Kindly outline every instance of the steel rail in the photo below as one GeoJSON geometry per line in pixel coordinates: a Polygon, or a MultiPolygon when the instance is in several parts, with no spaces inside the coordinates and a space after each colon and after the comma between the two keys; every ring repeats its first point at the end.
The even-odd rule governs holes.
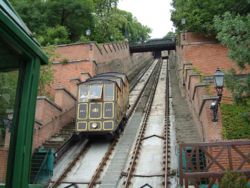
{"type": "Polygon", "coordinates": [[[168,165],[170,160],[169,159],[170,148],[169,141],[170,143],[170,138],[169,136],[170,132],[169,128],[170,123],[169,122],[169,80],[168,67],[168,63],[167,61],[166,72],[166,80],[165,97],[165,114],[164,131],[164,137],[163,154],[163,160],[164,168],[163,166],[164,174],[164,183],[163,181],[164,188],[167,188],[168,186],[168,175],[169,169],[168,165]]]}
{"type": "Polygon", "coordinates": [[[89,188],[93,188],[97,183],[96,183],[98,179],[99,178],[102,171],[110,157],[118,141],[118,137],[117,139],[115,139],[109,147],[107,153],[106,151],[105,155],[102,160],[99,164],[98,167],[95,172],[90,181],[88,186],[89,188]]]}
{"type": "Polygon", "coordinates": [[[147,63],[149,64],[139,72],[138,76],[137,76],[132,80],[131,81],[130,91],[132,91],[135,87],[139,81],[140,81],[143,76],[147,71],[150,67],[151,65],[154,61],[154,59],[151,63],[147,63]]]}
{"type": "MultiPolygon", "coordinates": [[[[143,120],[136,142],[133,153],[131,158],[132,160],[129,165],[127,175],[127,177],[123,183],[123,184],[125,188],[129,187],[130,181],[133,175],[133,173],[135,169],[136,161],[139,154],[143,138],[146,128],[148,120],[149,115],[151,111],[151,108],[156,90],[158,83],[159,78],[162,65],[162,63],[160,59],[160,64],[157,68],[156,73],[156,75],[153,82],[149,96],[145,110],[145,114],[143,120]]],[[[152,74],[153,76],[153,72],[154,72],[153,70],[152,74]]]]}
{"type": "Polygon", "coordinates": [[[70,171],[75,165],[78,160],[79,160],[81,156],[87,153],[87,151],[90,147],[90,145],[91,145],[89,140],[86,140],[86,142],[87,142],[85,146],[84,145],[81,151],[80,151],[71,163],[69,163],[69,164],[62,174],[59,177],[52,185],[49,186],[53,188],[54,188],[59,186],[64,178],[65,178],[70,171]]]}

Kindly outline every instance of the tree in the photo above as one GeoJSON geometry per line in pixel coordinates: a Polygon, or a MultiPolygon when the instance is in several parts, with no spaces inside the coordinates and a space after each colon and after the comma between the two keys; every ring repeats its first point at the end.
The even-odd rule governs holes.
{"type": "Polygon", "coordinates": [[[168,39],[175,40],[175,38],[176,36],[174,32],[169,32],[162,38],[164,39],[168,39]]]}
{"type": "Polygon", "coordinates": [[[69,37],[71,41],[75,41],[79,40],[80,36],[85,33],[87,29],[92,27],[93,23],[93,18],[92,13],[94,10],[94,5],[92,1],[90,0],[49,0],[45,2],[47,5],[47,12],[48,26],[51,27],[56,27],[57,25],[66,27],[68,29],[69,33],[69,37]]]}
{"type": "MultiPolygon", "coordinates": [[[[217,32],[218,32],[217,37],[219,41],[229,49],[229,56],[236,62],[238,66],[242,69],[246,68],[246,65],[250,65],[250,29],[249,31],[250,25],[250,14],[244,15],[234,15],[230,12],[226,12],[222,17],[216,16],[214,20],[214,26],[217,32]]],[[[250,74],[244,79],[238,80],[236,76],[236,71],[231,71],[226,78],[226,84],[228,88],[229,88],[233,95],[234,101],[237,103],[246,103],[246,97],[250,97],[250,74]]]]}
{"type": "Polygon", "coordinates": [[[95,11],[97,15],[101,16],[105,16],[109,15],[110,12],[115,8],[117,8],[117,4],[119,0],[93,0],[95,5],[95,11]]]}
{"type": "Polygon", "coordinates": [[[216,16],[214,20],[214,25],[217,32],[218,32],[217,37],[222,43],[224,45],[229,49],[229,56],[234,60],[235,60],[240,67],[243,68],[248,64],[250,65],[250,46],[249,48],[250,42],[250,14],[243,16],[238,15],[234,16],[232,13],[226,12],[222,17],[216,16]]]}
{"type": "Polygon", "coordinates": [[[144,26],[135,19],[131,13],[117,9],[118,0],[44,0],[11,0],[17,11],[43,46],[64,43],[70,43],[78,41],[85,41],[93,40],[99,42],[104,42],[124,40],[126,37],[131,41],[147,40],[151,31],[147,26],[144,26]],[[86,30],[91,29],[91,35],[86,37],[86,30]]]}
{"type": "Polygon", "coordinates": [[[38,39],[41,44],[41,45],[46,46],[53,44],[65,44],[70,42],[69,35],[69,33],[66,27],[57,25],[59,26],[53,27],[48,27],[45,32],[44,35],[40,35],[39,34],[38,39]]]}
{"type": "MultiPolygon", "coordinates": [[[[94,5],[92,0],[48,0],[44,1],[32,0],[12,0],[13,5],[21,17],[37,38],[42,39],[42,43],[46,38],[48,33],[64,33],[66,32],[61,30],[67,30],[68,34],[69,42],[73,42],[78,41],[83,33],[85,36],[85,31],[89,28],[93,27],[93,17],[92,13],[94,10],[94,5]],[[66,29],[62,29],[63,26],[66,29]]],[[[58,40],[54,40],[55,44],[57,44],[58,40]]]]}
{"type": "Polygon", "coordinates": [[[1,72],[0,75],[0,119],[5,118],[7,109],[13,109],[15,100],[16,91],[18,76],[18,72],[16,71],[12,71],[10,72],[5,73],[1,72]]]}
{"type": "Polygon", "coordinates": [[[97,14],[95,29],[94,28],[93,38],[98,42],[116,41],[123,40],[126,38],[131,42],[143,41],[149,38],[149,34],[152,30],[146,26],[144,26],[140,23],[133,17],[131,13],[121,10],[115,8],[110,11],[108,16],[103,16],[99,17],[97,14]]]}
{"type": "Polygon", "coordinates": [[[172,10],[171,19],[176,27],[180,31],[188,31],[201,33],[212,36],[216,36],[216,32],[213,23],[213,19],[215,15],[219,16],[223,15],[227,11],[231,11],[229,12],[234,13],[247,14],[249,11],[249,0],[223,0],[225,1],[217,0],[204,0],[200,1],[194,0],[173,0],[172,5],[175,10],[172,10]],[[182,24],[182,19],[186,20],[186,24],[182,24]]]}

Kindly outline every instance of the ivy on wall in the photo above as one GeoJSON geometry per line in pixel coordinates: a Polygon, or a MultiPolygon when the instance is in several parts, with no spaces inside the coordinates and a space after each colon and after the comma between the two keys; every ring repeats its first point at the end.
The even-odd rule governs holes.
{"type": "Polygon", "coordinates": [[[223,137],[226,139],[246,139],[244,138],[250,139],[250,99],[248,99],[246,104],[245,105],[231,104],[221,104],[222,119],[223,129],[223,137]]]}

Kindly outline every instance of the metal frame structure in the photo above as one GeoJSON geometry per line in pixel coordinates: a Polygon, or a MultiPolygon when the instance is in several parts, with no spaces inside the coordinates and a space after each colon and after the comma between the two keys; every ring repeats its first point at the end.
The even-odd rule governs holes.
{"type": "Polygon", "coordinates": [[[40,67],[41,64],[47,64],[48,59],[41,49],[29,30],[7,0],[2,0],[0,3],[0,58],[0,72],[14,70],[19,70],[18,86],[16,92],[16,99],[14,109],[13,126],[11,131],[11,135],[8,159],[7,172],[5,186],[9,188],[16,187],[28,187],[32,148],[34,118],[38,83],[40,67]]]}

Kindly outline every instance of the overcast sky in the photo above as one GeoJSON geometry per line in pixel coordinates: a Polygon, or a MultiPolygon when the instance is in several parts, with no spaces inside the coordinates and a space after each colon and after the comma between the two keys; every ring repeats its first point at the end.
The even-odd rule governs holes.
{"type": "Polygon", "coordinates": [[[167,34],[168,32],[173,30],[173,26],[171,21],[170,18],[171,0],[119,0],[118,8],[124,10],[131,12],[137,19],[140,22],[144,25],[146,25],[152,29],[151,38],[161,38],[167,34]]]}

